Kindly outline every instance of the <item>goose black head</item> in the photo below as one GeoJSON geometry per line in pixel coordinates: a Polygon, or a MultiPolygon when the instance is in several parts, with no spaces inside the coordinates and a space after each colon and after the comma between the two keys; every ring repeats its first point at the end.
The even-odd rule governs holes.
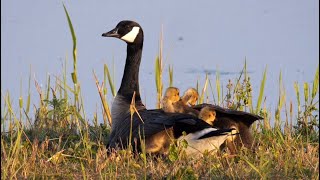
{"type": "Polygon", "coordinates": [[[102,36],[107,37],[115,37],[120,39],[124,41],[129,44],[138,44],[143,42],[143,31],[140,25],[137,23],[133,21],[126,20],[118,23],[116,27],[112,30],[108,32],[102,34],[102,36]]]}

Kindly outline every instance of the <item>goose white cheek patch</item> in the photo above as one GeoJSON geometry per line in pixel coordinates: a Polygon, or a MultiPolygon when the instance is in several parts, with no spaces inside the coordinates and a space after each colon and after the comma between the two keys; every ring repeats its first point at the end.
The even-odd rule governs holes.
{"type": "Polygon", "coordinates": [[[133,27],[131,31],[122,37],[120,38],[123,40],[130,43],[134,42],[134,41],[138,34],[140,29],[139,27],[133,27]]]}

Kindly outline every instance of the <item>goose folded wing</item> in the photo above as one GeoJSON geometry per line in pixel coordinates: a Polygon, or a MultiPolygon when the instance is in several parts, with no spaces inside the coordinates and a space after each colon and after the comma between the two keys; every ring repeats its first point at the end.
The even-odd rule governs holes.
{"type": "Polygon", "coordinates": [[[142,132],[145,138],[147,138],[161,131],[171,128],[173,128],[175,138],[182,136],[182,132],[191,133],[208,128],[212,127],[204,121],[194,116],[189,114],[175,113],[166,113],[158,108],[153,110],[145,110],[139,111],[139,115],[140,115],[143,121],[142,122],[136,114],[133,116],[135,125],[134,123],[133,127],[134,127],[133,135],[140,136],[142,132]]]}

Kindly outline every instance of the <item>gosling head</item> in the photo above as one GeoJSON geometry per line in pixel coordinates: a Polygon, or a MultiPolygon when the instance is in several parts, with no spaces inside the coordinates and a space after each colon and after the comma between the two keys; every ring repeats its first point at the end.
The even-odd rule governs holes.
{"type": "Polygon", "coordinates": [[[176,102],[180,100],[179,91],[179,89],[175,87],[170,87],[166,89],[164,97],[172,101],[172,102],[176,102]]]}
{"type": "Polygon", "coordinates": [[[208,106],[207,106],[203,108],[202,108],[199,114],[199,118],[207,122],[208,124],[213,125],[214,120],[215,122],[216,116],[216,111],[212,108],[208,106]]]}
{"type": "Polygon", "coordinates": [[[199,95],[196,89],[192,88],[190,88],[185,91],[183,96],[182,97],[183,102],[187,104],[187,105],[194,106],[196,103],[198,99],[199,95]]]}
{"type": "Polygon", "coordinates": [[[108,32],[102,34],[102,36],[107,37],[113,37],[118,38],[124,41],[128,44],[136,44],[143,43],[143,31],[140,25],[137,23],[133,21],[126,20],[118,23],[116,27],[112,30],[108,32]]]}

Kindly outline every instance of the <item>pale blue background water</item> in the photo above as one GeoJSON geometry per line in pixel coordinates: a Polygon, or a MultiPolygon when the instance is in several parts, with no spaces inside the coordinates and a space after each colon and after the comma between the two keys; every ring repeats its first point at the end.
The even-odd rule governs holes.
{"type": "MultiPolygon", "coordinates": [[[[137,21],[144,28],[145,38],[143,57],[140,70],[140,84],[141,92],[146,104],[149,108],[155,108],[154,60],[158,52],[161,27],[163,24],[164,39],[165,73],[164,80],[167,87],[167,64],[173,65],[174,71],[174,85],[178,87],[183,91],[189,87],[195,86],[198,79],[203,86],[206,71],[214,72],[218,69],[221,73],[221,80],[225,86],[228,79],[234,80],[243,67],[246,58],[253,86],[254,96],[257,97],[264,67],[268,66],[265,94],[267,98],[267,108],[273,111],[276,107],[279,86],[278,82],[279,72],[283,71],[283,78],[287,94],[287,101],[296,101],[293,86],[294,81],[300,82],[312,82],[319,58],[319,0],[282,0],[256,1],[252,0],[218,1],[172,1],[168,0],[156,1],[103,1],[64,1],[68,10],[76,32],[78,44],[78,68],[79,80],[81,84],[87,118],[91,120],[96,109],[101,112],[99,98],[92,73],[94,69],[101,81],[103,77],[103,64],[108,64],[112,70],[113,59],[115,63],[115,79],[117,90],[120,84],[125,60],[126,44],[116,39],[100,37],[102,33],[112,29],[120,20],[129,19],[137,21]]],[[[28,80],[31,64],[31,73],[44,88],[47,74],[55,76],[62,73],[62,63],[68,55],[68,72],[72,73],[72,41],[66,18],[61,1],[47,1],[35,0],[29,1],[1,0],[1,93],[10,92],[16,112],[18,112],[18,98],[20,94],[20,80],[22,80],[23,98],[27,99],[28,80]]],[[[39,97],[32,81],[32,104],[39,105],[39,97]]],[[[215,73],[208,76],[214,84],[215,73]]],[[[71,86],[71,77],[68,75],[69,81],[71,86]]],[[[3,106],[3,96],[1,102],[3,106]]]]}

